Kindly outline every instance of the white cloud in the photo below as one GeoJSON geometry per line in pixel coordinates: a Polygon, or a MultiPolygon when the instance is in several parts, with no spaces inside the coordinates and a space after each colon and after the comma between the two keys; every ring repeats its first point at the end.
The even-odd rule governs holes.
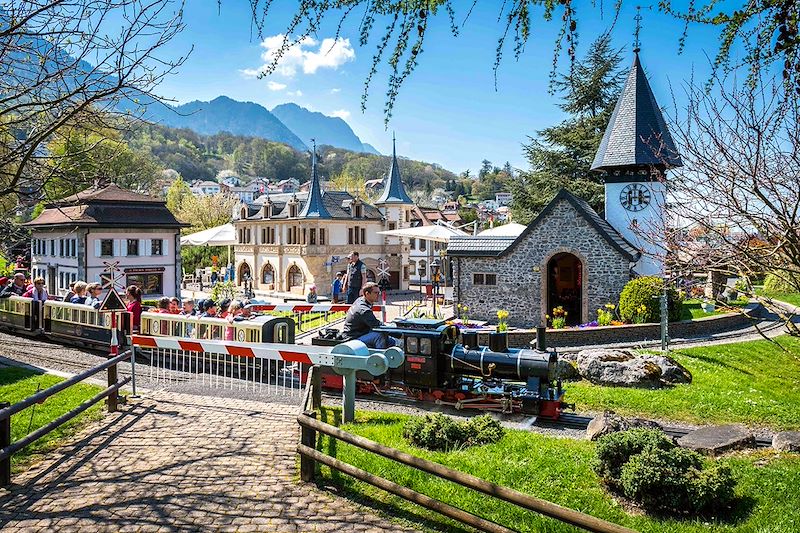
{"type": "Polygon", "coordinates": [[[342,118],[340,119],[347,120],[350,116],[351,115],[350,111],[343,109],[338,109],[340,110],[331,111],[330,116],[335,117],[342,118]]]}
{"type": "Polygon", "coordinates": [[[286,95],[287,94],[289,96],[299,97],[303,96],[303,94],[301,90],[297,90],[295,91],[287,91],[286,95]]]}
{"type": "Polygon", "coordinates": [[[342,91],[341,90],[340,88],[334,88],[330,90],[331,95],[332,94],[336,94],[342,91]]]}
{"type": "Polygon", "coordinates": [[[288,86],[285,84],[280,83],[273,81],[269,81],[267,84],[267,88],[271,91],[280,91],[286,88],[288,86]]]}
{"type": "MultiPolygon", "coordinates": [[[[314,74],[320,69],[337,69],[344,64],[355,59],[355,52],[348,38],[325,38],[320,42],[310,37],[306,37],[299,42],[292,44],[283,53],[273,73],[289,78],[294,77],[300,69],[305,74],[314,74]]],[[[251,78],[266,70],[272,63],[283,46],[284,40],[283,33],[265,38],[260,45],[266,50],[260,55],[264,63],[256,69],[246,69],[239,71],[243,76],[251,78]]]]}

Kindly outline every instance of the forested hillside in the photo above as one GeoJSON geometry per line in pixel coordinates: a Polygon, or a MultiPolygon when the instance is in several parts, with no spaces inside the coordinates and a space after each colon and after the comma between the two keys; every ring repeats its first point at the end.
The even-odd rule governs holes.
{"type": "MultiPolygon", "coordinates": [[[[189,129],[178,129],[157,125],[140,125],[127,134],[126,141],[131,149],[149,155],[164,169],[174,169],[187,181],[199,179],[213,179],[220,170],[232,170],[243,176],[261,176],[275,181],[294,177],[303,182],[310,177],[310,158],[308,153],[297,151],[284,144],[253,137],[239,136],[224,132],[212,135],[200,135],[189,129]]],[[[330,179],[343,175],[362,180],[381,179],[388,171],[392,158],[385,156],[354,152],[324,145],[318,147],[319,158],[319,172],[323,179],[330,179]]],[[[429,192],[437,188],[444,188],[447,182],[457,178],[455,174],[435,164],[399,158],[402,176],[409,188],[429,192]]]]}

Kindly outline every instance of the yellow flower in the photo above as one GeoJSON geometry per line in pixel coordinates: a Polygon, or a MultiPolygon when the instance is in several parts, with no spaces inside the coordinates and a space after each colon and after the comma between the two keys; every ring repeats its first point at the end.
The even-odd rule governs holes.
{"type": "Polygon", "coordinates": [[[548,314],[546,314],[546,319],[550,319],[550,315],[548,314]]]}

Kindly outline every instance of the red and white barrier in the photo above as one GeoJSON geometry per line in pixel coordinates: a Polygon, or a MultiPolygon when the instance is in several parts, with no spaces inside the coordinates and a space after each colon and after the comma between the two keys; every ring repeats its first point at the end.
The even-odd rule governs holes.
{"type": "Polygon", "coordinates": [[[173,350],[180,350],[186,352],[217,354],[228,355],[238,357],[302,363],[302,364],[332,366],[334,365],[334,357],[329,347],[308,345],[264,344],[241,343],[228,341],[194,340],[188,340],[172,337],[157,337],[137,335],[132,335],[131,344],[138,348],[147,348],[173,350]]]}
{"type": "MultiPolygon", "coordinates": [[[[250,304],[246,307],[255,312],[267,312],[271,311],[300,313],[313,312],[325,313],[332,312],[347,312],[351,306],[350,304],[250,304]]],[[[383,305],[376,305],[372,307],[373,312],[381,312],[385,309],[383,305]]]]}

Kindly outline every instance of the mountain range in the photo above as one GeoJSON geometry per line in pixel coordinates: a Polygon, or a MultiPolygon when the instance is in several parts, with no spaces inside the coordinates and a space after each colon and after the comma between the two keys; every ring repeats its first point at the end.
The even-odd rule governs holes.
{"type": "Polygon", "coordinates": [[[225,96],[220,96],[208,102],[194,101],[177,106],[154,103],[148,106],[144,119],[175,128],[187,128],[204,135],[211,135],[222,132],[261,138],[286,144],[298,150],[307,150],[312,138],[320,145],[327,145],[352,151],[379,154],[371,145],[363,143],[343,119],[308,110],[293,103],[280,104],[271,111],[260,105],[252,102],[241,102],[225,96]]]}

